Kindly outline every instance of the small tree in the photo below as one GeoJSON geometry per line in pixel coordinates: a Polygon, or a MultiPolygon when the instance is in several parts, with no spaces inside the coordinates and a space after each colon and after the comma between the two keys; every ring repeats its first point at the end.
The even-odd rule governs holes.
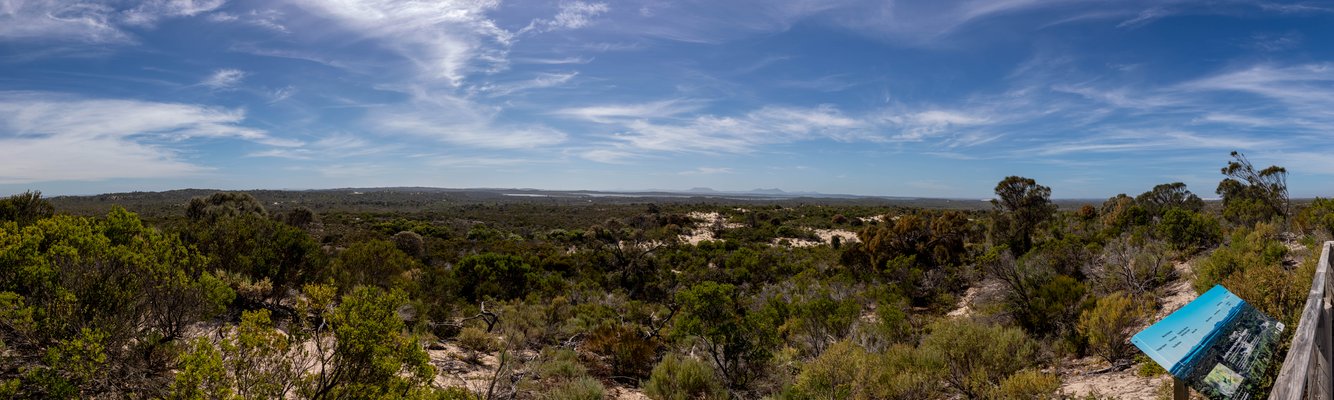
{"type": "Polygon", "coordinates": [[[1155,217],[1160,217],[1170,209],[1181,209],[1189,211],[1200,211],[1204,205],[1203,201],[1189,190],[1184,183],[1180,182],[1171,183],[1156,185],[1153,189],[1140,195],[1135,198],[1136,203],[1142,207],[1151,215],[1155,217]]]}
{"type": "Polygon", "coordinates": [[[1000,213],[997,217],[997,227],[1017,254],[1022,254],[1032,247],[1032,236],[1038,226],[1050,219],[1056,208],[1050,201],[1051,188],[1037,184],[1034,179],[1010,175],[998,183],[995,189],[996,198],[990,201],[1000,213]]]}
{"type": "Polygon", "coordinates": [[[14,195],[0,201],[0,221],[11,220],[17,222],[20,227],[29,225],[37,220],[51,217],[54,213],[54,206],[48,201],[43,199],[40,191],[26,191],[26,192],[14,195]]]}
{"type": "Polygon", "coordinates": [[[1224,206],[1224,215],[1235,222],[1247,225],[1275,217],[1281,217],[1286,221],[1289,214],[1289,205],[1288,190],[1286,182],[1287,172],[1285,168],[1273,165],[1257,171],[1250,161],[1240,152],[1234,151],[1230,155],[1234,158],[1220,172],[1227,177],[1219,183],[1216,191],[1222,198],[1224,206]]]}
{"type": "Polygon", "coordinates": [[[774,324],[760,313],[752,312],[740,298],[738,291],[733,285],[707,281],[677,294],[676,301],[681,307],[682,315],[676,326],[679,333],[699,338],[726,382],[733,388],[743,388],[765,367],[770,357],[770,349],[777,340],[774,324]]]}

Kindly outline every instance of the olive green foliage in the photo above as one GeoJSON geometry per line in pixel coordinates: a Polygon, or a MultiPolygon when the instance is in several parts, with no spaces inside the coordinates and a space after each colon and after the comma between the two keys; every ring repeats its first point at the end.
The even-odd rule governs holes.
{"type": "Polygon", "coordinates": [[[600,400],[604,398],[605,390],[600,382],[590,377],[583,377],[571,381],[565,382],[557,386],[549,392],[548,398],[555,400],[600,400]]]}
{"type": "Polygon", "coordinates": [[[723,386],[708,363],[695,359],[672,354],[665,357],[653,369],[648,380],[644,385],[644,392],[651,400],[720,400],[727,399],[728,395],[723,386]]]}
{"type": "Polygon", "coordinates": [[[530,283],[537,280],[538,271],[522,258],[517,256],[489,253],[465,257],[454,268],[454,275],[460,287],[463,298],[475,301],[486,298],[509,299],[523,296],[528,290],[530,283]]]}
{"type": "Polygon", "coordinates": [[[794,399],[919,399],[938,396],[941,386],[942,365],[913,348],[905,345],[892,346],[881,353],[871,353],[847,340],[835,344],[817,358],[804,365],[796,378],[796,382],[782,397],[794,399]]]}
{"type": "Polygon", "coordinates": [[[925,304],[934,299],[941,291],[953,291],[961,283],[948,278],[957,278],[957,274],[951,274],[951,269],[958,266],[966,260],[967,252],[964,245],[972,235],[971,227],[965,215],[956,211],[947,211],[942,213],[921,215],[902,215],[891,221],[866,227],[858,234],[860,241],[850,245],[843,255],[844,263],[855,268],[859,268],[865,273],[881,276],[887,282],[897,286],[918,304],[925,304]]]}
{"type": "Polygon", "coordinates": [[[657,355],[657,351],[662,346],[655,339],[646,337],[645,332],[634,324],[602,325],[592,331],[585,345],[587,350],[602,357],[608,364],[611,376],[620,376],[636,378],[640,378],[648,376],[657,355]]]}
{"type": "Polygon", "coordinates": [[[267,216],[267,212],[261,203],[253,196],[247,193],[235,192],[219,192],[206,197],[199,197],[191,199],[186,208],[186,217],[193,221],[213,222],[219,219],[246,215],[267,216]]]}
{"type": "Polygon", "coordinates": [[[1055,262],[1046,259],[1038,252],[1016,261],[1006,250],[987,253],[980,260],[989,275],[1000,280],[1005,286],[1005,306],[1018,325],[1038,336],[1064,336],[1072,333],[1080,313],[1089,306],[1087,284],[1071,276],[1057,273],[1052,266],[1055,262]]]}
{"type": "Polygon", "coordinates": [[[1221,169],[1221,173],[1226,176],[1217,186],[1216,193],[1222,197],[1223,205],[1223,214],[1228,220],[1238,224],[1249,225],[1259,222],[1264,222],[1274,218],[1287,218],[1289,211],[1288,187],[1286,182],[1287,172],[1284,167],[1272,166],[1257,171],[1244,154],[1234,151],[1230,154],[1234,159],[1221,169]]]}
{"type": "Polygon", "coordinates": [[[398,290],[387,291],[373,287],[361,286],[344,296],[336,307],[328,307],[331,289],[308,287],[307,294],[312,300],[311,310],[320,310],[318,317],[328,322],[328,331],[316,326],[311,334],[317,343],[324,342],[323,338],[331,338],[332,349],[319,349],[317,372],[303,380],[304,385],[299,388],[299,394],[308,398],[390,398],[402,396],[430,382],[435,373],[426,353],[415,337],[405,333],[405,324],[396,312],[407,300],[405,294],[398,290]]]}
{"type": "Polygon", "coordinates": [[[1078,327],[1079,333],[1087,338],[1090,352],[1102,358],[1107,362],[1115,364],[1126,360],[1135,352],[1130,346],[1128,339],[1141,325],[1143,320],[1151,315],[1153,303],[1147,299],[1134,297],[1121,292],[1116,292],[1097,300],[1096,306],[1084,312],[1080,317],[1078,327]]]}
{"type": "Polygon", "coordinates": [[[476,327],[464,327],[460,332],[456,339],[459,345],[466,350],[477,352],[493,352],[499,350],[501,344],[498,339],[483,330],[476,327]]]}
{"type": "Polygon", "coordinates": [[[854,289],[841,285],[819,285],[804,281],[801,286],[792,288],[790,292],[780,293],[766,305],[765,311],[782,322],[778,329],[780,335],[786,341],[794,344],[807,355],[818,355],[832,342],[850,335],[854,324],[861,315],[864,301],[854,289]]]}
{"type": "Polygon", "coordinates": [[[370,240],[356,243],[341,251],[329,266],[329,273],[339,287],[350,288],[360,285],[371,285],[386,288],[393,287],[406,288],[410,286],[411,278],[404,275],[409,271],[420,268],[420,263],[413,257],[405,253],[393,242],[385,240],[370,240]]]}
{"type": "Polygon", "coordinates": [[[584,399],[595,400],[602,399],[606,392],[604,386],[600,382],[589,375],[587,369],[582,365],[576,352],[566,349],[560,349],[548,347],[542,350],[537,362],[530,369],[534,374],[535,383],[531,389],[534,398],[567,399],[584,399]]]}
{"type": "Polygon", "coordinates": [[[1176,209],[1193,212],[1200,212],[1204,206],[1204,201],[1187,189],[1185,184],[1181,182],[1156,185],[1153,189],[1140,195],[1135,198],[1135,203],[1141,207],[1150,215],[1154,217],[1163,217],[1169,210],[1176,209]]]}
{"type": "Polygon", "coordinates": [[[698,338],[717,369],[729,386],[736,388],[744,387],[762,371],[769,360],[771,349],[777,338],[774,334],[775,326],[766,315],[752,311],[743,300],[742,294],[734,285],[705,282],[678,293],[676,301],[681,307],[682,316],[678,319],[676,328],[680,334],[698,338]]]}
{"type": "Polygon", "coordinates": [[[221,352],[214,344],[203,338],[196,338],[190,342],[190,346],[187,352],[183,353],[180,358],[181,365],[169,389],[168,399],[222,399],[243,398],[233,392],[231,384],[228,379],[221,352]]]}
{"type": "Polygon", "coordinates": [[[103,219],[58,216],[37,220],[22,229],[13,224],[0,225],[0,327],[0,342],[13,351],[30,356],[17,363],[21,390],[37,397],[64,397],[71,393],[116,397],[134,393],[160,395],[169,382],[157,371],[165,371],[174,357],[175,348],[192,324],[220,314],[235,294],[206,268],[206,259],[175,237],[143,225],[136,215],[116,207],[103,219]],[[146,376],[153,378],[124,381],[119,376],[146,376]]]}
{"type": "Polygon", "coordinates": [[[1015,176],[1008,176],[995,186],[996,198],[991,201],[997,212],[995,219],[995,232],[999,237],[1001,243],[1007,244],[1018,253],[1025,253],[1032,246],[1034,234],[1043,223],[1051,219],[1056,207],[1050,200],[1051,191],[1049,187],[1038,185],[1034,179],[1015,176]]]}
{"type": "Polygon", "coordinates": [[[986,397],[991,399],[1004,400],[1051,399],[1062,398],[1057,393],[1061,385],[1060,378],[1055,375],[1034,370],[1024,370],[1008,377],[986,397]]]}
{"type": "MultiPolygon", "coordinates": [[[[183,233],[185,239],[192,242],[208,257],[210,270],[220,270],[242,274],[255,281],[269,279],[275,287],[275,294],[299,287],[300,283],[312,279],[319,274],[316,267],[322,262],[317,243],[305,231],[255,213],[216,212],[212,214],[204,213],[213,216],[193,222],[189,230],[183,233]]],[[[234,208],[222,207],[207,210],[234,210],[234,208]]]]}
{"type": "Polygon", "coordinates": [[[290,210],[282,216],[282,220],[289,225],[304,230],[310,230],[314,229],[320,225],[320,219],[317,213],[306,207],[299,207],[290,210]]]}
{"type": "Polygon", "coordinates": [[[1206,214],[1179,208],[1171,208],[1164,214],[1157,230],[1158,235],[1174,248],[1192,253],[1215,246],[1221,239],[1221,229],[1218,221],[1206,214]]]}
{"type": "Polygon", "coordinates": [[[1305,208],[1300,212],[1297,219],[1301,221],[1306,228],[1310,231],[1323,234],[1327,237],[1334,237],[1334,198],[1323,198],[1317,197],[1305,208]]]}
{"type": "Polygon", "coordinates": [[[54,207],[49,201],[42,199],[40,191],[27,191],[23,193],[16,194],[0,200],[0,221],[15,221],[20,227],[29,225],[38,220],[51,217],[54,213],[54,207]]]}
{"type": "Polygon", "coordinates": [[[951,391],[968,398],[984,397],[1000,388],[1001,384],[1017,372],[1036,366],[1042,357],[1038,343],[1030,338],[1019,328],[996,326],[965,320],[943,320],[932,324],[928,335],[924,337],[919,347],[923,357],[932,362],[940,364],[943,371],[942,380],[951,391]]]}
{"type": "MultiPolygon", "coordinates": [[[[1249,269],[1280,266],[1288,252],[1287,248],[1278,240],[1277,228],[1272,224],[1256,224],[1254,229],[1238,229],[1233,232],[1227,245],[1220,247],[1196,265],[1193,286],[1198,293],[1203,293],[1230,276],[1243,272],[1249,269]]],[[[1236,290],[1241,288],[1229,287],[1231,289],[1236,290]]]]}
{"type": "Polygon", "coordinates": [[[1258,309],[1291,326],[1297,323],[1309,292],[1319,256],[1319,248],[1308,249],[1309,253],[1301,264],[1295,267],[1291,267],[1279,262],[1253,264],[1237,270],[1230,275],[1222,279],[1221,284],[1258,309]]]}
{"type": "Polygon", "coordinates": [[[426,256],[425,240],[421,235],[411,231],[400,231],[393,236],[393,241],[398,249],[412,257],[420,259],[426,256]]]}
{"type": "Polygon", "coordinates": [[[1151,214],[1141,205],[1136,203],[1135,199],[1123,194],[1119,194],[1104,201],[1099,213],[1102,223],[1112,235],[1118,235],[1136,226],[1144,225],[1150,222],[1151,214]]]}

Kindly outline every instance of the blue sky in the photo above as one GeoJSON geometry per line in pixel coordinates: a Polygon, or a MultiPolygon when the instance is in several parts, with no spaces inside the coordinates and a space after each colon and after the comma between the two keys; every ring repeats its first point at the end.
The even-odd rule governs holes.
{"type": "Polygon", "coordinates": [[[232,189],[409,186],[622,190],[709,187],[723,191],[759,188],[875,195],[983,198],[1007,174],[1035,178],[1060,198],[1104,198],[1119,193],[1138,194],[1159,183],[1182,181],[1202,197],[1211,197],[1231,150],[1242,150],[1257,164],[1287,166],[1293,196],[1329,196],[1334,176],[1334,4],[1313,2],[988,0],[984,1],[551,1],[227,0],[81,1],[0,0],[0,194],[37,188],[53,195],[195,187],[232,189]]]}

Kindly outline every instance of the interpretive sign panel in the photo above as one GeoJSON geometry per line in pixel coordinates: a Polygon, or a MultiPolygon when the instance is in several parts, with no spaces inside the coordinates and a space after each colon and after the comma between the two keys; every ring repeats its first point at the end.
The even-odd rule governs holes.
{"type": "Polygon", "coordinates": [[[1198,392],[1212,399],[1251,399],[1262,375],[1274,358],[1280,335],[1284,328],[1282,323],[1256,309],[1219,284],[1180,309],[1133,336],[1132,343],[1176,377],[1184,381],[1198,392]]]}

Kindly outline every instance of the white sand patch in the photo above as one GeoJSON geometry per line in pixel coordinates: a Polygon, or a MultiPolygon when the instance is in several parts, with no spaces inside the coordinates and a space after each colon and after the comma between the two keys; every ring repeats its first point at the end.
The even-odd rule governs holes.
{"type": "Polygon", "coordinates": [[[839,237],[842,243],[849,243],[860,242],[856,234],[850,231],[838,229],[812,229],[812,233],[818,237],[818,240],[814,240],[801,238],[776,238],[771,241],[771,245],[778,246],[783,245],[785,240],[788,247],[810,247],[822,245],[832,245],[832,241],[834,237],[839,237]]]}
{"type": "Polygon", "coordinates": [[[1109,364],[1095,357],[1088,357],[1071,361],[1059,370],[1062,377],[1061,391],[1067,396],[1074,398],[1080,398],[1090,394],[1096,394],[1103,398],[1128,399],[1156,399],[1160,387],[1166,384],[1170,385],[1170,375],[1164,374],[1152,377],[1143,377],[1135,374],[1135,366],[1117,371],[1108,370],[1109,364]]]}
{"type": "Polygon", "coordinates": [[[691,212],[686,215],[693,220],[701,220],[704,222],[697,223],[688,234],[680,236],[680,241],[696,245],[702,242],[716,240],[714,233],[714,228],[732,229],[741,227],[742,225],[738,223],[728,223],[725,218],[720,213],[714,212],[705,213],[703,212],[691,212]]]}
{"type": "Polygon", "coordinates": [[[487,353],[475,353],[477,363],[468,362],[473,354],[454,343],[438,343],[435,349],[427,349],[431,362],[437,369],[437,374],[433,382],[436,387],[462,387],[474,393],[485,393],[499,366],[499,359],[496,355],[487,353]]]}
{"type": "MultiPolygon", "coordinates": [[[[1198,296],[1193,289],[1191,283],[1193,275],[1192,261],[1174,263],[1174,268],[1178,274],[1178,279],[1164,287],[1164,292],[1161,298],[1162,307],[1159,310],[1149,322],[1154,322],[1159,320],[1193,300],[1198,296]]],[[[1147,322],[1144,326],[1148,326],[1147,322]]]]}
{"type": "Polygon", "coordinates": [[[994,279],[986,279],[978,284],[968,288],[963,296],[960,300],[957,308],[947,313],[947,316],[953,318],[964,318],[972,316],[977,310],[978,306],[985,303],[992,302],[1003,294],[1004,286],[1000,280],[994,279]]]}

